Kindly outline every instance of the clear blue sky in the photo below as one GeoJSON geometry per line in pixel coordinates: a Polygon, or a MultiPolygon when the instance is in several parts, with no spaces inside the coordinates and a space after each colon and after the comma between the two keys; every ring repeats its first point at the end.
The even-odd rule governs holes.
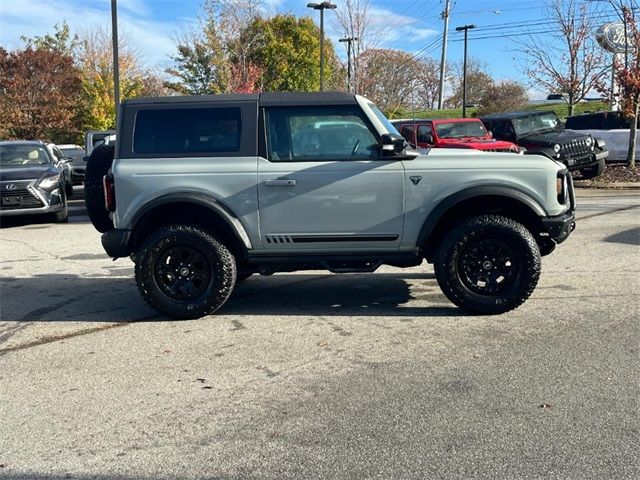
{"type": "MultiPolygon", "coordinates": [[[[457,25],[474,24],[479,28],[470,32],[469,55],[487,64],[490,73],[497,78],[527,82],[517,65],[524,60],[513,49],[513,38],[522,38],[522,34],[528,32],[539,34],[550,29],[545,20],[545,0],[540,0],[459,0],[453,1],[450,19],[451,34],[449,43],[448,60],[454,62],[462,59],[462,35],[453,31],[457,25]],[[512,38],[506,35],[521,35],[512,38]]],[[[118,0],[121,27],[150,67],[164,68],[170,64],[169,56],[174,50],[173,38],[183,29],[192,25],[200,9],[201,0],[118,0]]],[[[67,20],[73,30],[87,29],[100,25],[108,29],[110,25],[110,0],[0,0],[0,45],[8,49],[21,47],[21,35],[33,36],[51,32],[54,24],[67,20]]],[[[443,25],[441,15],[445,0],[371,0],[374,27],[378,29],[379,47],[398,48],[419,56],[424,55],[439,59],[441,46],[440,37],[443,25]]],[[[282,13],[293,13],[297,15],[310,15],[318,22],[318,13],[306,8],[307,0],[264,0],[265,14],[282,13]]],[[[606,20],[614,17],[611,8],[605,3],[595,3],[590,7],[593,13],[606,20]]],[[[339,35],[332,20],[333,12],[327,12],[326,21],[328,35],[335,40],[339,35]]],[[[345,56],[341,46],[335,46],[341,55],[345,56]]],[[[543,93],[531,90],[532,97],[543,93]]],[[[340,6],[341,0],[333,0],[340,6]]]]}

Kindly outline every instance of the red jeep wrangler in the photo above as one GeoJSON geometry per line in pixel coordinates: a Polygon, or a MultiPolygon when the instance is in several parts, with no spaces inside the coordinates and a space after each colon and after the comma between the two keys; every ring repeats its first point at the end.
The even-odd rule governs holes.
{"type": "Polygon", "coordinates": [[[455,119],[409,119],[393,120],[392,123],[406,140],[413,145],[419,148],[457,148],[474,149],[486,151],[518,153],[519,149],[516,144],[506,141],[496,140],[488,133],[480,119],[476,118],[459,118],[455,119]]]}

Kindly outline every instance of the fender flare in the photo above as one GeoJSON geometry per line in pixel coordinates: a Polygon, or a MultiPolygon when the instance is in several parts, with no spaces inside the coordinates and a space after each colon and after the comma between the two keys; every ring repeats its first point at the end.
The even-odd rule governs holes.
{"type": "Polygon", "coordinates": [[[464,201],[477,197],[485,197],[489,196],[496,197],[506,197],[519,202],[531,209],[535,214],[541,217],[545,217],[549,215],[542,205],[528,194],[513,187],[501,186],[477,186],[464,189],[444,198],[430,213],[423,224],[419,234],[417,246],[420,247],[424,245],[438,223],[449,210],[464,201]]]}
{"type": "Polygon", "coordinates": [[[130,223],[132,225],[131,230],[134,230],[141,219],[148,213],[159,206],[174,203],[182,202],[195,204],[206,208],[218,214],[229,227],[236,237],[237,240],[243,244],[245,248],[249,250],[253,248],[249,237],[243,225],[235,214],[223,204],[217,200],[204,194],[191,192],[184,192],[182,193],[173,193],[160,196],[147,203],[134,214],[130,223]]]}

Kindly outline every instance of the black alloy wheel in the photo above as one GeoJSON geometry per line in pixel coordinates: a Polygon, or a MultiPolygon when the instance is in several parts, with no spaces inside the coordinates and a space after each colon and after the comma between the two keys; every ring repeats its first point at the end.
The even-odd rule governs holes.
{"type": "Polygon", "coordinates": [[[505,291],[512,285],[519,271],[519,263],[516,255],[511,247],[504,241],[494,238],[484,238],[468,244],[461,253],[458,263],[459,274],[465,286],[475,293],[486,295],[495,295],[505,291]]]}
{"type": "Polygon", "coordinates": [[[204,292],[212,279],[212,274],[210,265],[203,253],[189,246],[183,245],[171,246],[161,254],[156,264],[155,279],[158,285],[165,294],[174,299],[186,301],[195,299],[204,292]]]}

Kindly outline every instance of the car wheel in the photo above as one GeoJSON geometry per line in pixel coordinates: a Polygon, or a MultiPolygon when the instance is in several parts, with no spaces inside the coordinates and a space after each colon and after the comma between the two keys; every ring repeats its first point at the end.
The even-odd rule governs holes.
{"type": "Polygon", "coordinates": [[[74,194],[73,188],[73,184],[70,182],[65,184],[65,193],[67,198],[72,198],[74,194]]]}
{"type": "Polygon", "coordinates": [[[104,193],[103,178],[108,172],[111,167],[114,157],[114,145],[101,145],[94,148],[87,162],[84,181],[85,185],[84,190],[86,208],[91,222],[96,229],[102,233],[112,230],[114,228],[113,223],[104,204],[104,193]]]}
{"type": "Polygon", "coordinates": [[[493,215],[482,215],[465,220],[455,226],[452,230],[442,241],[436,254],[434,263],[436,278],[443,292],[454,304],[467,311],[477,314],[500,314],[511,310],[522,304],[532,293],[539,279],[541,264],[540,251],[533,236],[524,226],[509,218],[493,215]]]}
{"type": "Polygon", "coordinates": [[[235,258],[226,246],[219,242],[208,232],[200,227],[187,225],[170,225],[161,228],[151,235],[135,254],[135,274],[138,287],[145,301],[156,310],[174,319],[193,319],[214,313],[227,301],[235,285],[237,272],[235,258]]]}
{"type": "Polygon", "coordinates": [[[581,169],[580,172],[583,179],[589,179],[594,178],[600,176],[604,172],[605,168],[605,159],[600,159],[596,164],[588,168],[581,169]]]}

